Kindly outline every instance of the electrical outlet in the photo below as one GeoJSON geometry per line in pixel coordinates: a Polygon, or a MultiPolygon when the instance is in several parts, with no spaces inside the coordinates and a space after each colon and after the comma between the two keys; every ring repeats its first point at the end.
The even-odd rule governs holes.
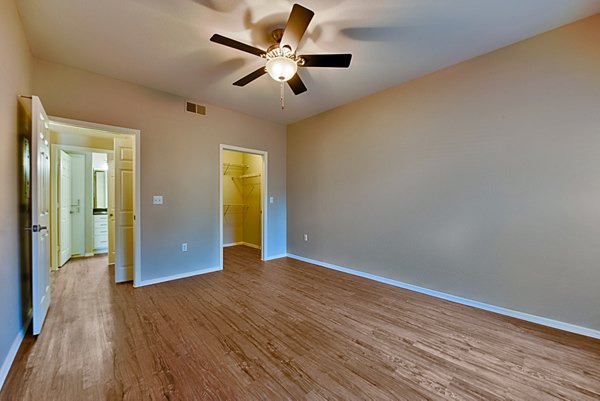
{"type": "Polygon", "coordinates": [[[269,203],[272,204],[274,203],[274,198],[275,197],[271,196],[269,198],[269,203]]]}
{"type": "Polygon", "coordinates": [[[304,234],[303,237],[304,242],[308,242],[308,234],[304,234]]]}
{"type": "Polygon", "coordinates": [[[163,203],[163,196],[159,195],[154,195],[153,198],[153,204],[156,205],[162,205],[163,203]]]}
{"type": "Polygon", "coordinates": [[[186,243],[182,243],[181,246],[181,251],[183,252],[187,252],[188,250],[188,244],[186,243]]]}

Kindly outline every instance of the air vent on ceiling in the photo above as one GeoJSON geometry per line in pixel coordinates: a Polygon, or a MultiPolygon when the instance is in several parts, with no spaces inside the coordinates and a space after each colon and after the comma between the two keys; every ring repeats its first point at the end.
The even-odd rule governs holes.
{"type": "Polygon", "coordinates": [[[206,115],[206,107],[198,104],[193,103],[188,101],[187,103],[186,101],[186,111],[193,113],[202,115],[206,115]]]}

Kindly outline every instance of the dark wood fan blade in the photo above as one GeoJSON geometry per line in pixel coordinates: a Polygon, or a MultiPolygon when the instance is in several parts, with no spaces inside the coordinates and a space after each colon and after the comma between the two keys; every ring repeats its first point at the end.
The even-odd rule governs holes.
{"type": "Polygon", "coordinates": [[[259,57],[267,53],[262,50],[235,40],[228,38],[218,34],[214,34],[210,39],[210,41],[217,43],[239,50],[255,55],[259,57]]]}
{"type": "Polygon", "coordinates": [[[233,85],[242,87],[260,77],[266,73],[266,71],[265,67],[262,67],[249,74],[237,81],[233,83],[233,85]]]}
{"type": "Polygon", "coordinates": [[[307,91],[307,89],[303,82],[298,74],[295,74],[291,79],[287,81],[288,84],[296,96],[307,91]]]}
{"type": "Polygon", "coordinates": [[[350,64],[352,58],[352,54],[324,54],[320,55],[304,55],[300,56],[305,62],[300,66],[307,67],[321,67],[344,68],[348,68],[350,64]]]}
{"type": "Polygon", "coordinates": [[[308,26],[314,15],[314,12],[304,7],[297,4],[294,4],[286,25],[280,44],[281,47],[288,46],[292,52],[295,52],[308,26]]]}

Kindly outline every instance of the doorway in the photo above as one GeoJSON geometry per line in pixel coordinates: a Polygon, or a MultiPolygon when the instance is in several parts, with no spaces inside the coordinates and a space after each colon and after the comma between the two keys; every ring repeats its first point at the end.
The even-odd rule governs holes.
{"type": "Polygon", "coordinates": [[[139,207],[139,156],[139,131],[84,122],[50,117],[50,139],[52,151],[51,214],[51,267],[56,270],[72,258],[97,256],[105,259],[106,265],[114,267],[114,282],[139,281],[140,248],[139,239],[140,218],[135,214],[139,207]]]}
{"type": "Polygon", "coordinates": [[[258,150],[226,145],[221,145],[220,150],[220,263],[223,268],[223,247],[244,247],[256,249],[254,254],[261,260],[265,260],[267,240],[267,204],[266,200],[267,186],[267,152],[258,150]]]}
{"type": "MultiPolygon", "coordinates": [[[[114,196],[114,188],[110,189],[109,178],[114,175],[113,138],[108,135],[103,142],[91,136],[89,132],[84,131],[77,133],[75,139],[85,139],[88,145],[97,147],[84,147],[68,145],[66,143],[77,143],[72,135],[67,135],[63,127],[50,124],[50,131],[52,160],[51,173],[52,200],[51,217],[52,269],[57,270],[73,258],[86,257],[109,254],[109,244],[114,242],[114,227],[109,225],[111,200],[114,196]]],[[[109,257],[108,264],[113,265],[114,261],[109,257]]]]}

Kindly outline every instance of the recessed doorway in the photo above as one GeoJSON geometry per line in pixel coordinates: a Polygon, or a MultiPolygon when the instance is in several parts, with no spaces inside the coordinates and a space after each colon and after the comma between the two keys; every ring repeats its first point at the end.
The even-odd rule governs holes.
{"type": "Polygon", "coordinates": [[[51,266],[54,271],[65,265],[72,259],[92,256],[105,259],[106,265],[114,268],[114,277],[116,282],[134,281],[134,286],[139,277],[139,231],[140,217],[135,214],[139,207],[139,155],[137,151],[139,144],[139,131],[97,124],[51,117],[49,127],[52,159],[51,176],[51,266]]]}
{"type": "Polygon", "coordinates": [[[267,186],[267,152],[258,150],[226,145],[221,145],[220,152],[220,262],[223,267],[223,247],[244,247],[255,250],[247,253],[251,255],[256,255],[257,259],[265,260],[266,250],[266,228],[267,204],[266,200],[267,186]]]}

